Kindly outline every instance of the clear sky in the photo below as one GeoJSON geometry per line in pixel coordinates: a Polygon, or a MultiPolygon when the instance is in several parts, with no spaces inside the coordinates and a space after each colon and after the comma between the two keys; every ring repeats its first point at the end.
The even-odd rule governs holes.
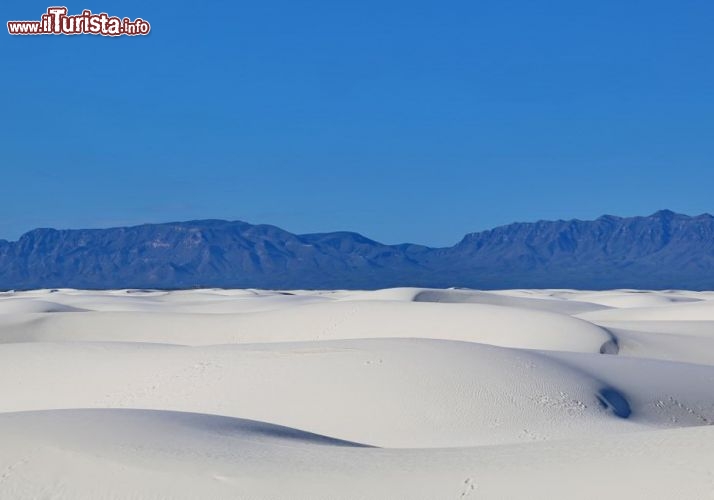
{"type": "MultiPolygon", "coordinates": [[[[594,218],[602,214],[645,215],[664,207],[691,214],[714,211],[714,1],[569,0],[429,1],[422,0],[161,2],[72,0],[67,6],[71,15],[85,10],[150,21],[153,30],[147,37],[49,36],[21,37],[4,33],[0,38],[2,114],[0,121],[0,197],[0,238],[13,239],[33,227],[94,227],[203,218],[222,218],[274,224],[297,233],[350,229],[387,243],[454,244],[465,233],[515,221],[566,218],[594,218]]],[[[37,20],[53,2],[7,0],[0,9],[6,20],[37,20]]]]}

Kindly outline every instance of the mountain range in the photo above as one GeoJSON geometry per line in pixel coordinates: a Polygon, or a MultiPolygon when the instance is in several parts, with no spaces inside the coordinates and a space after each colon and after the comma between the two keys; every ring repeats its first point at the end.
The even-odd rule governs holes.
{"type": "Polygon", "coordinates": [[[34,229],[13,242],[0,240],[0,289],[69,288],[180,288],[203,287],[293,289],[372,289],[397,286],[464,287],[483,289],[514,288],[569,288],[592,289],[628,288],[649,289],[714,289],[714,217],[710,215],[689,216],[663,210],[646,217],[603,216],[591,221],[567,220],[516,223],[467,235],[453,247],[435,248],[414,244],[386,245],[352,232],[338,232],[297,235],[271,225],[254,225],[239,221],[204,220],[101,229],[62,230],[34,229]]]}

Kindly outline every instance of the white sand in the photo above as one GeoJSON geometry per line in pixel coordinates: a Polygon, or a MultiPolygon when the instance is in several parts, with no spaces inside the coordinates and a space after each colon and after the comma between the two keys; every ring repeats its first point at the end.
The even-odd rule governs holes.
{"type": "Polygon", "coordinates": [[[0,499],[203,498],[387,499],[496,498],[714,498],[714,347],[714,294],[690,292],[519,290],[491,292],[402,288],[372,292],[277,292],[250,290],[140,291],[40,291],[0,294],[0,499]]]}

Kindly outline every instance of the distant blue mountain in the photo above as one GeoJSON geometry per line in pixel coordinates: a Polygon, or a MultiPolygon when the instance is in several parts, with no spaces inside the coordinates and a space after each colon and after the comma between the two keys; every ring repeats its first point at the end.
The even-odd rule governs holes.
{"type": "Polygon", "coordinates": [[[649,216],[626,218],[605,215],[593,221],[546,221],[513,224],[467,235],[458,244],[447,248],[432,248],[415,244],[385,245],[351,232],[296,235],[271,225],[253,225],[240,221],[206,220],[90,230],[36,229],[25,234],[16,242],[0,241],[0,289],[59,288],[174,288],[209,287],[298,288],[379,288],[397,286],[466,287],[485,289],[504,288],[582,288],[586,289],[631,288],[659,289],[668,288],[714,289],[714,217],[708,214],[692,217],[663,210],[649,216]]]}

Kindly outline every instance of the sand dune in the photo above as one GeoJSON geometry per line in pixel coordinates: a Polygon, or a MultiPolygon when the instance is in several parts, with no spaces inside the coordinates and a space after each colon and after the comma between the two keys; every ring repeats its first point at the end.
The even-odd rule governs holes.
{"type": "Polygon", "coordinates": [[[77,500],[108,498],[232,499],[236,498],[295,499],[376,498],[420,499],[455,498],[599,499],[606,498],[683,498],[702,499],[711,497],[711,457],[714,452],[714,428],[702,427],[517,445],[411,450],[370,448],[262,423],[196,414],[182,414],[133,410],[74,410],[0,414],[1,466],[0,485],[4,498],[71,498],[77,500]]]}
{"type": "Polygon", "coordinates": [[[543,290],[482,291],[402,288],[371,292],[223,290],[161,291],[122,290],[112,291],[45,290],[0,294],[0,498],[542,498],[710,498],[714,468],[708,459],[714,451],[714,353],[714,294],[679,291],[666,292],[543,290]]]}
{"type": "MultiPolygon", "coordinates": [[[[598,352],[612,339],[607,330],[577,318],[545,311],[483,304],[451,304],[369,300],[346,300],[345,299],[238,314],[209,314],[174,312],[165,309],[161,312],[124,312],[90,311],[81,315],[48,313],[26,314],[20,319],[17,314],[7,314],[0,318],[0,343],[26,341],[119,341],[165,343],[188,345],[207,345],[241,343],[310,341],[367,338],[430,338],[476,342],[510,347],[591,352],[598,352]]],[[[285,296],[289,304],[295,296],[285,296]]],[[[174,307],[182,312],[180,303],[174,307]]]]}
{"type": "Polygon", "coordinates": [[[706,300],[707,301],[684,302],[664,302],[664,305],[647,307],[631,307],[594,311],[583,313],[579,315],[582,318],[591,321],[680,321],[686,318],[687,321],[714,321],[714,301],[706,300]]]}

